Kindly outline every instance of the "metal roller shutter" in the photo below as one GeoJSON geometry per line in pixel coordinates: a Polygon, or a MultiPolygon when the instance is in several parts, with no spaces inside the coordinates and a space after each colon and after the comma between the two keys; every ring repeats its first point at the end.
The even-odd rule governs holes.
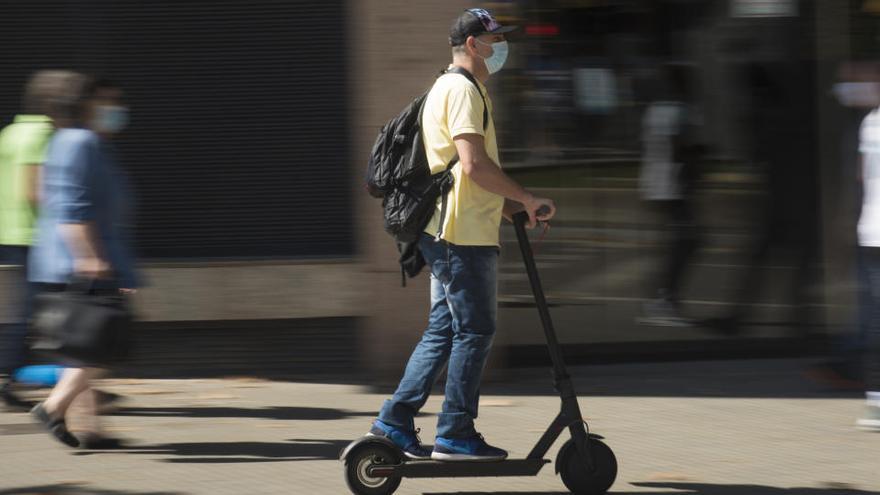
{"type": "Polygon", "coordinates": [[[138,203],[137,239],[141,256],[157,258],[276,257],[340,257],[354,253],[350,184],[350,139],[345,0],[257,0],[251,1],[131,0],[5,2],[0,9],[0,114],[5,123],[18,111],[21,89],[31,71],[46,68],[71,68],[107,75],[124,87],[132,113],[131,128],[118,140],[122,162],[132,177],[138,203]]]}

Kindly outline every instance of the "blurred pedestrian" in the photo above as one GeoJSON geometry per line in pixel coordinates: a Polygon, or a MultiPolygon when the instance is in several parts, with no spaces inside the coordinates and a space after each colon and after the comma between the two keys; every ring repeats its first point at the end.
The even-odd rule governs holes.
{"type": "Polygon", "coordinates": [[[650,209],[660,214],[664,220],[667,232],[670,237],[654,299],[643,306],[643,316],[637,320],[642,324],[661,326],[690,326],[690,321],[681,314],[681,291],[690,261],[698,247],[698,230],[696,212],[695,186],[698,162],[702,151],[698,133],[701,120],[694,106],[689,103],[689,71],[682,65],[670,64],[664,67],[664,75],[661,85],[664,95],[649,105],[644,114],[642,128],[643,152],[639,183],[642,198],[650,209]]]}
{"type": "Polygon", "coordinates": [[[791,298],[791,328],[800,337],[811,337],[812,322],[808,310],[811,300],[810,291],[818,280],[814,264],[818,239],[818,192],[815,179],[817,164],[812,148],[804,144],[814,142],[811,109],[814,96],[806,88],[810,85],[802,84],[806,69],[798,63],[787,63],[776,66],[756,63],[746,66],[745,79],[751,98],[748,126],[751,135],[751,156],[754,163],[762,168],[766,187],[753,230],[757,234],[749,250],[746,266],[733,294],[731,303],[722,316],[708,319],[702,322],[707,329],[729,335],[740,334],[743,330],[743,322],[757,296],[763,289],[764,276],[770,260],[777,256],[795,268],[786,289],[791,298]]]}
{"type": "MultiPolygon", "coordinates": [[[[38,291],[52,292],[63,291],[73,280],[89,282],[93,294],[132,293],[138,284],[133,253],[127,231],[128,222],[131,216],[131,195],[112,144],[112,138],[125,127],[128,117],[127,109],[122,104],[122,90],[106,80],[96,80],[80,74],[72,74],[66,81],[63,94],[52,103],[50,111],[58,129],[50,142],[46,158],[42,194],[42,206],[37,225],[37,241],[29,263],[29,279],[38,285],[38,291]]],[[[96,412],[96,398],[91,386],[92,380],[100,376],[108,363],[71,360],[68,368],[47,399],[32,409],[32,415],[58,440],[72,447],[97,448],[112,448],[119,445],[119,440],[104,436],[96,412]],[[65,419],[71,404],[77,399],[81,400],[85,411],[84,432],[77,437],[67,429],[65,419]]]]}
{"type": "Polygon", "coordinates": [[[831,90],[840,105],[840,164],[843,175],[841,196],[845,205],[845,215],[839,223],[841,231],[839,237],[844,242],[854,244],[853,257],[858,288],[859,307],[855,324],[836,338],[828,359],[812,367],[809,371],[810,376],[824,383],[840,389],[864,389],[864,362],[870,330],[869,300],[870,296],[867,268],[864,259],[864,250],[860,247],[855,226],[861,213],[863,193],[860,146],[860,132],[864,119],[880,105],[880,69],[875,63],[857,62],[844,62],[838,70],[838,81],[831,90]]]}
{"type": "Polygon", "coordinates": [[[556,212],[553,202],[530,194],[501,170],[491,103],[484,82],[503,67],[507,54],[507,44],[504,34],[513,28],[501,25],[484,9],[468,9],[460,15],[451,28],[452,64],[448,72],[437,79],[423,106],[422,129],[428,163],[435,174],[450,165],[455,182],[445,202],[438,202],[438,208],[419,241],[419,248],[431,270],[431,307],[427,329],[410,358],[402,379],[392,398],[384,404],[369,434],[387,437],[402,449],[408,458],[431,458],[444,461],[505,459],[508,452],[487,443],[474,427],[478,409],[480,381],[496,330],[497,263],[499,252],[499,228],[502,217],[524,209],[529,215],[531,227],[535,226],[537,211],[544,205],[550,210],[536,219],[547,220],[556,212]],[[437,435],[433,452],[426,449],[417,437],[414,418],[425,403],[443,367],[447,367],[446,400],[438,417],[437,435]]]}
{"type": "Polygon", "coordinates": [[[863,428],[880,431],[880,106],[865,117],[860,129],[859,150],[861,154],[863,193],[862,208],[858,225],[858,237],[862,252],[861,260],[867,284],[865,295],[862,299],[864,320],[867,325],[867,344],[868,351],[865,369],[866,395],[866,405],[864,417],[858,420],[858,425],[863,428]]]}
{"type": "Polygon", "coordinates": [[[23,101],[23,113],[16,116],[14,122],[0,132],[0,263],[10,266],[13,283],[10,291],[13,322],[0,330],[0,397],[8,407],[17,409],[31,406],[13,391],[15,371],[25,363],[27,346],[26,342],[27,328],[26,321],[29,316],[33,292],[26,273],[28,255],[33,238],[33,229],[38,207],[38,192],[41,167],[44,161],[46,147],[54,128],[50,118],[46,115],[48,102],[56,91],[65,72],[59,71],[41,71],[34,74],[26,84],[23,101]]]}

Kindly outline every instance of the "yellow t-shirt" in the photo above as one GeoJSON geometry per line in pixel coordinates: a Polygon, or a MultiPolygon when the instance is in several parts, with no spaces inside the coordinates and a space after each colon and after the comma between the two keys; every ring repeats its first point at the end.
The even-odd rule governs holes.
{"type": "MultiPolygon", "coordinates": [[[[449,73],[438,78],[425,101],[422,119],[422,134],[428,160],[432,173],[440,173],[457,153],[453,140],[458,135],[471,133],[484,136],[487,155],[500,166],[491,101],[485,87],[480,82],[480,88],[488,106],[489,117],[485,132],[483,125],[483,101],[477,89],[464,75],[449,73]]],[[[452,244],[474,246],[499,246],[499,232],[504,201],[503,197],[486,191],[465,175],[457,161],[453,167],[454,185],[448,196],[447,210],[441,238],[452,244]]],[[[428,234],[437,235],[442,198],[438,201],[435,213],[425,230],[428,234]]]]}

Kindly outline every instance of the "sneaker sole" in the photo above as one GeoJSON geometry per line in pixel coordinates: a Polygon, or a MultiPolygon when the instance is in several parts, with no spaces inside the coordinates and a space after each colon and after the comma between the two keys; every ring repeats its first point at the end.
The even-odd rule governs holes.
{"type": "Polygon", "coordinates": [[[467,454],[446,453],[432,452],[431,459],[441,461],[459,462],[463,461],[480,462],[494,462],[501,461],[507,458],[507,455],[499,456],[482,456],[467,454]]]}
{"type": "Polygon", "coordinates": [[[408,458],[414,460],[430,460],[431,456],[430,455],[424,456],[417,456],[413,454],[407,453],[409,452],[404,452],[404,455],[408,458]]]}
{"type": "Polygon", "coordinates": [[[645,326],[666,327],[687,328],[695,326],[693,322],[689,320],[678,319],[673,317],[641,317],[636,319],[637,324],[645,326]]]}

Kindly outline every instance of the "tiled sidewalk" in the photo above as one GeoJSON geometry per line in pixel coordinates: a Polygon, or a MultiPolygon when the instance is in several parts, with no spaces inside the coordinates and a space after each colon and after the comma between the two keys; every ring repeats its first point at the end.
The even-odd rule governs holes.
{"type": "MultiPolygon", "coordinates": [[[[744,362],[607,366],[577,369],[575,374],[582,405],[593,430],[605,436],[619,458],[620,472],[612,492],[651,495],[678,493],[697,495],[793,495],[880,494],[880,434],[863,433],[852,427],[862,405],[857,396],[826,394],[799,380],[801,362],[744,362]]],[[[108,495],[211,494],[348,494],[337,457],[344,444],[364,433],[384,396],[361,386],[231,380],[109,380],[102,386],[127,397],[122,411],[106,419],[110,431],[131,440],[131,449],[113,453],[83,453],[58,445],[20,413],[0,413],[0,494],[97,494],[108,495]]],[[[491,442],[510,450],[512,456],[524,456],[555,413],[559,399],[545,393],[545,370],[517,370],[504,382],[487,385],[477,426],[491,442]]],[[[404,480],[399,494],[512,493],[551,495],[568,493],[550,466],[535,478],[404,480]]],[[[425,440],[433,438],[432,417],[427,415],[418,422],[425,440]]],[[[425,408],[428,415],[439,410],[441,398],[433,397],[425,408]]]]}

